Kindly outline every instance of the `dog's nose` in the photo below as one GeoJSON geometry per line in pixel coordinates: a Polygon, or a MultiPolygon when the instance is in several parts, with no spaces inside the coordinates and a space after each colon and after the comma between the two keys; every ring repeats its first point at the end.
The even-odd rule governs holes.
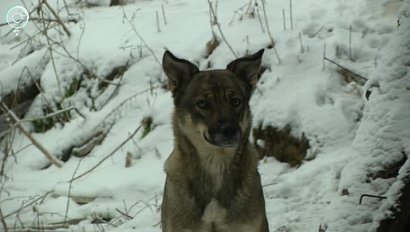
{"type": "Polygon", "coordinates": [[[240,127],[237,123],[229,122],[223,122],[218,125],[212,129],[208,130],[209,138],[205,137],[210,143],[219,146],[226,147],[230,147],[236,145],[234,144],[238,144],[241,138],[242,134],[240,127]]]}
{"type": "Polygon", "coordinates": [[[219,131],[222,135],[224,138],[229,139],[233,138],[237,133],[238,131],[238,126],[234,123],[222,123],[220,126],[219,131]]]}

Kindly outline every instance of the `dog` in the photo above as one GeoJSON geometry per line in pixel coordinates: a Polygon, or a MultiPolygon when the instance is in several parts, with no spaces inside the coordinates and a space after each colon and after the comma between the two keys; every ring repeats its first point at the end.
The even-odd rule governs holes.
{"type": "Polygon", "coordinates": [[[251,115],[249,107],[249,101],[257,82],[263,53],[263,49],[254,54],[237,59],[229,63],[226,69],[199,71],[198,67],[186,60],[175,57],[171,52],[165,51],[162,62],[163,70],[167,77],[168,88],[172,94],[174,105],[173,122],[174,142],[174,149],[165,163],[166,180],[161,210],[162,232],[268,232],[268,224],[266,216],[264,197],[257,167],[258,157],[256,150],[248,140],[251,128],[251,115]]]}

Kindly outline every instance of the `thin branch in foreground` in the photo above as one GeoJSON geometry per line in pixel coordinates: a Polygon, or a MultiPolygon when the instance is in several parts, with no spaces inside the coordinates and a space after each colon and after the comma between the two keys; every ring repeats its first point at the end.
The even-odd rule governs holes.
{"type": "Polygon", "coordinates": [[[352,25],[350,25],[349,30],[349,58],[352,62],[353,61],[352,54],[352,25]]]}
{"type": "Polygon", "coordinates": [[[156,20],[157,32],[161,32],[159,21],[159,15],[157,10],[156,13],[156,20]]]}
{"type": "MultiPolygon", "coordinates": [[[[46,38],[48,50],[50,54],[50,60],[56,77],[58,89],[60,94],[60,98],[61,97],[65,96],[63,94],[61,85],[61,81],[58,74],[54,56],[53,53],[53,49],[52,45],[50,41],[51,40],[49,35],[48,34],[49,24],[47,27],[45,21],[42,21],[44,29],[44,35],[46,38]]],[[[45,12],[41,9],[43,8],[39,8],[39,16],[41,13],[41,18],[45,18],[44,13],[45,12]]],[[[44,4],[45,2],[47,6],[49,4],[44,0],[43,1],[44,4]]]]}
{"type": "Polygon", "coordinates": [[[264,12],[264,16],[265,22],[267,29],[268,34],[271,42],[272,47],[275,47],[275,42],[271,33],[270,30],[268,23],[267,15],[266,13],[265,0],[261,0],[263,12],[264,12]]]}
{"type": "Polygon", "coordinates": [[[46,115],[42,117],[27,119],[22,119],[18,122],[31,122],[35,120],[44,120],[48,118],[50,118],[59,115],[63,113],[68,112],[73,110],[84,119],[85,119],[85,117],[76,107],[72,106],[71,107],[54,112],[46,115]]]}
{"type": "MultiPolygon", "coordinates": [[[[71,193],[73,181],[69,181],[69,187],[67,195],[66,209],[65,212],[63,224],[66,224],[67,222],[68,214],[70,205],[71,193]]],[[[83,159],[80,159],[73,173],[71,178],[75,178],[74,177],[76,174],[83,159]]]]}
{"type": "Polygon", "coordinates": [[[286,28],[286,22],[285,9],[282,9],[282,14],[283,18],[282,16],[283,20],[283,29],[285,32],[286,28]]]}
{"type": "Polygon", "coordinates": [[[156,88],[159,88],[159,85],[156,85],[149,88],[147,88],[125,99],[114,108],[112,109],[110,113],[109,113],[103,118],[102,122],[105,123],[107,120],[109,118],[117,112],[122,107],[127,103],[134,99],[138,96],[149,91],[151,91],[156,88]]]}
{"type": "Polygon", "coordinates": [[[302,36],[300,31],[299,33],[299,39],[301,50],[300,48],[301,53],[304,53],[304,47],[302,41],[302,36]]]}
{"type": "Polygon", "coordinates": [[[228,42],[225,36],[224,35],[219,22],[217,18],[217,16],[212,5],[211,1],[209,0],[208,0],[208,4],[211,12],[214,17],[214,22],[216,25],[221,36],[223,40],[230,50],[232,54],[233,54],[235,58],[238,58],[237,54],[235,52],[231,46],[228,42]]]}
{"type": "Polygon", "coordinates": [[[326,70],[325,69],[325,65],[326,51],[326,44],[324,44],[323,47],[323,51],[322,66],[322,71],[326,70]]]}
{"type": "Polygon", "coordinates": [[[162,3],[161,8],[163,20],[165,25],[167,25],[167,22],[165,12],[164,6],[162,3]]]}
{"type": "Polygon", "coordinates": [[[262,4],[262,6],[264,14],[265,22],[267,30],[271,43],[271,45],[277,58],[279,63],[282,63],[275,46],[276,45],[272,35],[270,31],[269,25],[267,17],[266,9],[265,4],[265,0],[261,0],[262,4]]]}
{"type": "Polygon", "coordinates": [[[290,25],[292,31],[293,29],[293,11],[292,7],[293,8],[292,4],[292,0],[290,0],[289,6],[290,20],[290,25]]]}
{"type": "Polygon", "coordinates": [[[258,19],[262,32],[263,33],[265,33],[264,26],[263,26],[259,10],[259,6],[256,10],[258,19]]]}
{"type": "Polygon", "coordinates": [[[117,208],[115,210],[125,217],[126,218],[130,220],[134,218],[133,217],[123,212],[117,208]]]}
{"type": "Polygon", "coordinates": [[[44,194],[25,204],[23,200],[21,207],[12,212],[8,214],[3,217],[5,219],[15,214],[17,214],[24,209],[40,201],[40,203],[51,193],[54,191],[49,191],[44,194]]]}
{"type": "Polygon", "coordinates": [[[64,23],[58,15],[54,10],[48,3],[47,0],[43,0],[42,3],[46,5],[46,6],[50,11],[56,19],[56,20],[62,27],[65,32],[70,38],[71,34],[70,32],[64,23]]]}
{"type": "Polygon", "coordinates": [[[3,228],[4,228],[4,232],[8,232],[8,228],[4,218],[3,215],[1,208],[0,209],[0,218],[3,228]]]}
{"type": "Polygon", "coordinates": [[[368,79],[348,69],[332,60],[326,57],[324,57],[324,61],[325,60],[333,64],[334,64],[345,71],[352,74],[352,75],[357,77],[359,78],[358,82],[362,84],[364,84],[368,79]]]}
{"type": "Polygon", "coordinates": [[[136,29],[134,24],[132,23],[131,19],[128,18],[125,12],[124,8],[122,8],[123,12],[123,16],[126,21],[128,22],[131,27],[132,30],[136,35],[149,51],[153,56],[156,62],[161,66],[163,65],[161,63],[155,54],[155,52],[153,50],[147,43],[144,39],[139,33],[136,29]]]}
{"type": "Polygon", "coordinates": [[[71,179],[70,182],[72,182],[92,172],[93,171],[105,161],[112,156],[122,147],[130,140],[131,140],[134,135],[139,131],[142,126],[143,125],[141,125],[137,127],[131,135],[120,144],[110,153],[102,159],[96,164],[93,167],[79,175],[71,179]]]}
{"type": "Polygon", "coordinates": [[[3,103],[2,101],[0,106],[4,112],[8,114],[15,124],[18,129],[31,141],[33,145],[37,147],[50,162],[59,168],[63,167],[61,161],[56,158],[40,143],[27,131],[21,123],[19,118],[10,110],[4,102],[3,103]]]}

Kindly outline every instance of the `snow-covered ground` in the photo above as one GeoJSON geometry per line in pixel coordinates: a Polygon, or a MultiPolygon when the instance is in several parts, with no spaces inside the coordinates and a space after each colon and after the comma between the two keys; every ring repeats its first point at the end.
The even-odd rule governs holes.
{"type": "MultiPolygon", "coordinates": [[[[50,164],[43,154],[18,130],[12,139],[2,140],[0,156],[4,172],[1,179],[0,206],[3,222],[12,232],[30,228],[42,231],[58,227],[58,231],[160,231],[160,209],[164,180],[163,163],[172,150],[173,138],[170,120],[173,107],[170,93],[162,87],[165,79],[160,62],[163,52],[168,49],[178,56],[196,63],[201,69],[225,67],[235,56],[223,40],[217,26],[210,24],[210,12],[207,0],[127,1],[127,5],[109,7],[109,1],[89,0],[94,5],[86,6],[74,0],[48,1],[63,19],[76,19],[77,23],[65,22],[72,36],[67,37],[60,25],[48,30],[49,41],[38,30],[43,24],[33,20],[16,36],[8,26],[0,26],[0,69],[1,97],[19,86],[37,80],[42,89],[24,119],[43,117],[42,106],[49,104],[63,108],[75,106],[85,118],[73,111],[70,120],[63,125],[58,123],[44,133],[35,133],[33,124],[27,121],[23,124],[50,153],[59,158],[67,155],[67,150],[99,132],[108,132],[102,143],[83,158],[72,156],[59,168],[50,164]],[[145,118],[152,118],[151,130],[141,130],[116,152],[111,153],[137,129],[145,118]],[[116,67],[123,67],[125,71],[104,88],[99,88],[100,79],[110,74],[116,67]],[[206,45],[212,38],[212,29],[221,44],[208,57],[206,45]],[[80,82],[80,87],[72,93],[73,81],[80,82]],[[72,225],[66,228],[60,227],[65,222],[72,225]],[[6,152],[10,140],[12,152],[6,152]],[[92,172],[86,173],[96,165],[92,172]]],[[[267,26],[261,0],[237,0],[213,2],[223,34],[237,57],[266,48],[262,63],[266,70],[263,74],[251,102],[255,125],[283,127],[291,124],[296,135],[304,133],[310,143],[309,159],[296,168],[269,158],[262,160],[259,167],[262,176],[270,231],[292,232],[321,231],[376,231],[380,221],[392,215],[391,211],[410,172],[410,16],[410,2],[396,0],[364,1],[333,0],[329,1],[306,0],[292,2],[293,30],[290,25],[289,0],[266,0],[267,26]],[[324,56],[368,79],[364,86],[354,82],[346,83],[336,65],[324,60],[324,56]],[[373,175],[402,160],[404,164],[396,175],[383,178],[373,175]],[[274,39],[280,61],[271,48],[267,25],[274,39]],[[359,198],[364,194],[382,196],[386,199],[365,198],[359,205],[359,198]],[[365,97],[367,89],[372,91],[369,98],[365,97]],[[283,10],[285,14],[286,31],[284,29],[283,10]]],[[[38,1],[1,0],[0,5],[1,25],[8,8],[20,4],[30,10],[37,6],[38,1]]]]}

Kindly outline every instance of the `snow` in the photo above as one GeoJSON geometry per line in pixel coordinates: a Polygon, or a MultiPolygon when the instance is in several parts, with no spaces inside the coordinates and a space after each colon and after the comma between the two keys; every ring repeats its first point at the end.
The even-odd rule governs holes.
{"type": "MultiPolygon", "coordinates": [[[[35,118],[43,115],[41,105],[47,102],[60,102],[63,107],[75,106],[86,118],[72,112],[72,118],[63,125],[57,124],[45,133],[31,133],[48,151],[60,158],[65,150],[102,130],[109,131],[102,144],[98,145],[84,158],[72,157],[60,168],[48,165],[47,158],[24,136],[17,131],[11,145],[15,153],[4,164],[5,171],[0,190],[0,209],[9,228],[35,227],[77,219],[81,221],[58,231],[160,231],[160,208],[165,177],[162,166],[173,148],[171,117],[173,105],[170,93],[161,87],[165,78],[159,62],[165,49],[170,49],[176,56],[195,62],[201,69],[224,68],[235,56],[221,39],[216,26],[212,27],[222,43],[207,58],[205,44],[212,39],[208,2],[183,0],[155,1],[125,1],[127,5],[109,7],[109,1],[89,1],[93,6],[76,5],[74,0],[66,0],[70,14],[80,18],[79,23],[66,23],[72,35],[68,38],[50,29],[50,37],[66,47],[53,44],[52,63],[45,36],[37,35],[28,46],[22,42],[37,31],[35,26],[31,21],[17,39],[7,26],[0,27],[0,70],[1,96],[10,93],[20,84],[30,82],[32,78],[39,81],[44,92],[36,98],[25,119],[35,118]],[[142,127],[134,137],[91,172],[73,182],[69,180],[88,171],[115,149],[137,129],[143,119],[153,117],[152,129],[144,138],[142,127]],[[109,85],[103,92],[97,88],[99,80],[86,75],[85,67],[98,77],[106,77],[113,69],[121,66],[128,67],[123,76],[111,81],[116,85],[109,85]],[[81,87],[75,95],[65,97],[73,80],[81,80],[81,87]],[[125,167],[127,155],[131,155],[131,166],[125,167]],[[161,6],[164,6],[167,25],[162,18],[161,6]],[[24,68],[30,70],[31,75],[21,74],[24,68]],[[112,219],[109,223],[95,223],[104,219],[112,219]],[[160,19],[156,23],[156,11],[160,19]]],[[[284,231],[299,232],[324,230],[362,232],[375,231],[382,220],[392,216],[391,209],[400,195],[410,171],[410,83],[409,2],[396,0],[367,1],[293,1],[293,15],[294,29],[290,30],[289,1],[266,1],[268,21],[281,61],[277,59],[272,49],[265,49],[262,65],[268,69],[263,73],[251,100],[254,125],[284,127],[291,124],[295,136],[305,135],[310,143],[310,159],[298,167],[291,167],[272,158],[262,159],[259,166],[265,197],[270,231],[284,231]],[[364,86],[354,83],[346,84],[333,63],[323,61],[323,55],[369,79],[364,86]],[[402,160],[404,163],[396,177],[382,178],[370,176],[402,160]],[[361,205],[358,201],[363,194],[383,196],[387,199],[364,198],[361,205]],[[283,30],[282,9],[285,9],[287,30],[283,30]],[[372,90],[368,100],[365,96],[367,90],[372,90]]],[[[218,21],[227,40],[238,57],[267,47],[270,43],[260,1],[254,18],[247,11],[249,0],[238,1],[218,1],[217,7],[218,21]],[[258,10],[261,17],[263,32],[257,14],[258,10]]],[[[26,0],[19,4],[9,0],[0,2],[0,13],[14,5],[23,5],[32,9],[38,2],[26,0]]],[[[49,2],[63,18],[68,17],[62,0],[49,2]]],[[[0,156],[3,163],[5,142],[2,142],[0,156]]],[[[26,128],[33,129],[32,123],[23,123],[26,128]]]]}

